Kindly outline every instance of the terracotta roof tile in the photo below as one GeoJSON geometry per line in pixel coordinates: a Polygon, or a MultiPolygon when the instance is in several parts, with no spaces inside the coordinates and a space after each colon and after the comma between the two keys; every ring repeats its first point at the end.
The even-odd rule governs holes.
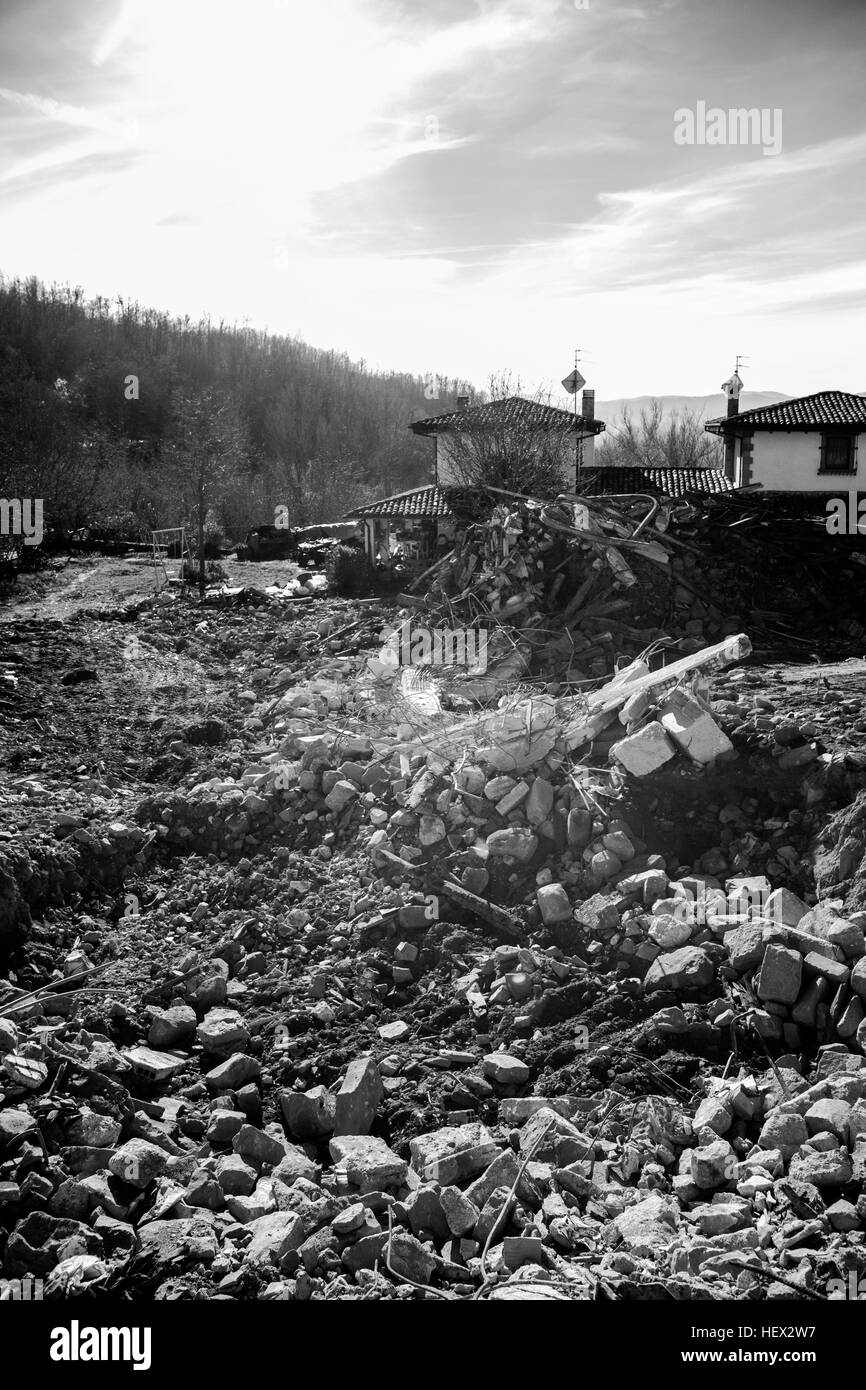
{"type": "Polygon", "coordinates": [[[404,517],[427,518],[447,517],[453,515],[443,490],[438,484],[431,484],[382,499],[378,499],[355,509],[345,515],[352,518],[377,517],[404,517]]]}
{"type": "Polygon", "coordinates": [[[731,417],[720,417],[706,422],[707,431],[718,434],[739,433],[744,430],[759,429],[795,430],[857,425],[866,430],[866,396],[838,391],[821,391],[813,394],[747,410],[731,417]]]}
{"type": "MultiPolygon", "coordinates": [[[[517,396],[512,396],[500,400],[449,412],[412,423],[409,428],[418,435],[431,435],[455,429],[498,428],[519,425],[542,429],[551,428],[574,430],[576,426],[574,413],[517,396]]],[[[588,421],[577,415],[577,428],[584,434],[599,434],[605,429],[604,422],[598,420],[588,421]]]]}
{"type": "Polygon", "coordinates": [[[707,495],[731,491],[733,485],[721,470],[698,468],[652,468],[607,466],[588,469],[578,485],[578,490],[588,496],[613,495],[620,493],[643,492],[677,498],[690,494],[707,495]]]}

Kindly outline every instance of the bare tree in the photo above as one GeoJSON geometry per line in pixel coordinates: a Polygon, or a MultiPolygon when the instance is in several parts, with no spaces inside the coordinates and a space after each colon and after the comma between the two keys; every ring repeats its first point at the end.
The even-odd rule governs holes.
{"type": "Polygon", "coordinates": [[[693,411],[675,411],[666,421],[662,402],[654,397],[648,407],[642,408],[637,422],[628,407],[624,408],[618,420],[608,428],[596,451],[595,461],[598,466],[631,466],[661,468],[721,468],[720,442],[705,432],[701,417],[693,411]]]}
{"type": "Polygon", "coordinates": [[[218,507],[247,461],[246,431],[233,400],[209,390],[176,397],[174,440],[168,452],[169,468],[179,492],[182,516],[191,518],[197,536],[198,578],[199,591],[203,594],[205,586],[205,522],[209,510],[218,507]]]}
{"type": "Polygon", "coordinates": [[[447,433],[449,464],[457,480],[465,486],[491,485],[508,490],[543,496],[558,493],[574,479],[576,439],[573,416],[551,404],[550,397],[537,392],[531,397],[522,396],[519,379],[514,382],[508,373],[490,379],[488,405],[495,407],[498,401],[517,398],[526,407],[500,411],[470,408],[458,425],[447,433]]]}

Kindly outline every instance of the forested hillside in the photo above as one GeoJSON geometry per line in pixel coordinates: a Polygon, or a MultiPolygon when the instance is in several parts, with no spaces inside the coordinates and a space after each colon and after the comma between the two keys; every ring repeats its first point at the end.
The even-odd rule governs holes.
{"type": "Polygon", "coordinates": [[[411,420],[454,407],[457,394],[471,389],[453,379],[377,373],[341,354],[250,328],[177,319],[123,300],[86,300],[79,289],[0,279],[0,496],[43,497],[46,523],[68,529],[85,526],[133,536],[151,527],[193,523],[198,480],[207,478],[208,528],[236,541],[251,524],[272,519],[275,504],[287,504],[292,525],[335,519],[357,502],[417,485],[432,476],[432,448],[407,428],[411,420]]]}

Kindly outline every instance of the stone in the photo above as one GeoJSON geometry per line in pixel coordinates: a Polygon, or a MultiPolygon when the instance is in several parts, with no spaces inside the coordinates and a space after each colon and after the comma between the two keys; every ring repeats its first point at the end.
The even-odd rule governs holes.
{"type": "Polygon", "coordinates": [[[866,1135],[866,1101],[858,1100],[852,1106],[848,1119],[848,1137],[847,1141],[852,1148],[857,1139],[866,1135]]]}
{"type": "Polygon", "coordinates": [[[621,863],[625,863],[635,857],[634,845],[624,831],[617,830],[602,834],[602,845],[605,850],[615,855],[621,863]]]}
{"type": "Polygon", "coordinates": [[[261,1072],[261,1066],[257,1059],[242,1053],[237,1053],[207,1072],[204,1079],[209,1089],[214,1092],[226,1090],[237,1090],[246,1083],[257,1079],[261,1072]]]}
{"type": "Polygon", "coordinates": [[[735,1176],[737,1161],[735,1153],[727,1141],[721,1138],[715,1141],[691,1150],[690,1161],[690,1173],[693,1183],[702,1190],[717,1188],[730,1182],[735,1176]]]}
{"type": "Polygon", "coordinates": [[[762,914],[764,918],[789,926],[796,927],[806,915],[808,911],[807,905],[795,894],[784,886],[769,893],[764,902],[762,914]]]}
{"type": "Polygon", "coordinates": [[[505,1268],[513,1271],[521,1268],[525,1265],[544,1265],[544,1245],[540,1236],[512,1236],[506,1235],[502,1241],[502,1262],[505,1268]]]}
{"type": "Polygon", "coordinates": [[[238,1011],[226,1008],[214,1008],[209,1011],[196,1030],[196,1039],[202,1046],[205,1052],[217,1055],[240,1052],[249,1039],[249,1034],[238,1011]]]}
{"type": "Polygon", "coordinates": [[[449,1230],[456,1237],[464,1236],[473,1230],[479,1217],[479,1208],[457,1187],[449,1185],[442,1188],[439,1194],[440,1205],[449,1230]]]}
{"type": "Polygon", "coordinates": [[[491,1236],[494,1243],[501,1238],[508,1223],[508,1217],[514,1205],[514,1199],[511,1195],[509,1187],[503,1186],[495,1188],[481,1210],[474,1232],[474,1238],[483,1246],[491,1236]]]}
{"type": "Polygon", "coordinates": [[[572,905],[564,887],[559,883],[552,883],[542,886],[537,890],[536,899],[544,925],[549,925],[563,921],[572,921],[574,917],[572,905]]]}
{"type": "Polygon", "coordinates": [[[686,922],[681,921],[672,916],[661,915],[654,918],[648,933],[649,939],[656,943],[663,952],[674,950],[686,944],[691,937],[693,928],[686,922]]]}
{"type": "Polygon", "coordinates": [[[448,1238],[450,1232],[442,1206],[438,1184],[422,1184],[401,1201],[407,1215],[409,1224],[414,1235],[420,1238],[429,1238],[431,1234],[440,1244],[448,1238]]]}
{"type": "Polygon", "coordinates": [[[758,1136],[759,1147],[778,1151],[786,1162],[795,1155],[810,1136],[802,1115],[785,1115],[785,1111],[770,1111],[758,1136]]]}
{"type": "Polygon", "coordinates": [[[486,1169],[499,1152],[500,1146],[486,1127],[478,1121],[439,1129],[411,1139],[409,1145],[413,1170],[424,1180],[449,1184],[472,1177],[486,1169]]]}
{"type": "Polygon", "coordinates": [[[148,1046],[158,1049],[173,1047],[191,1037],[195,1033],[197,1022],[195,1011],[187,1005],[178,1005],[165,1010],[153,1010],[148,1035],[148,1046]]]}
{"type": "Polygon", "coordinates": [[[381,1039],[386,1042],[396,1042],[404,1039],[410,1034],[410,1025],[404,1020],[396,1020],[392,1022],[381,1026],[377,1030],[381,1039]]]}
{"type": "Polygon", "coordinates": [[[606,894],[596,893],[584,901],[577,904],[574,909],[575,920],[583,926],[593,936],[607,937],[619,930],[621,923],[620,912],[615,899],[606,894]]]}
{"type": "Polygon", "coordinates": [[[506,829],[493,831],[486,839],[488,854],[493,858],[511,857],[524,864],[532,859],[538,848],[538,838],[531,830],[517,825],[506,829]]]}
{"type": "Polygon", "coordinates": [[[273,1167],[271,1175],[273,1179],[277,1179],[291,1187],[300,1177],[313,1182],[318,1182],[320,1171],[319,1165],[307,1156],[302,1149],[287,1142],[285,1147],[286,1151],[277,1164],[273,1167]]]}
{"type": "Polygon", "coordinates": [[[840,918],[834,921],[826,928],[825,935],[829,944],[837,946],[849,958],[858,958],[866,954],[866,938],[862,927],[844,918],[840,918]]]}
{"type": "Polygon", "coordinates": [[[342,1251],[341,1259],[344,1267],[354,1273],[362,1269],[372,1269],[377,1265],[381,1267],[384,1263],[384,1251],[388,1238],[388,1233],[384,1231],[362,1237],[342,1251]]]}
{"type": "Polygon", "coordinates": [[[531,1151],[536,1162],[548,1161],[564,1167],[577,1160],[591,1157],[593,1152],[593,1140],[580,1131],[572,1122],[551,1108],[542,1108],[531,1116],[520,1132],[520,1152],[524,1155],[531,1151]]]}
{"type": "Polygon", "coordinates": [[[239,1130],[232,1141],[233,1150],[247,1162],[256,1165],[267,1164],[273,1166],[279,1164],[287,1153],[283,1142],[255,1126],[246,1123],[239,1130]]]}
{"type": "Polygon", "coordinates": [[[93,1111],[85,1105],[72,1120],[66,1131],[66,1137],[69,1144],[97,1147],[113,1147],[118,1141],[122,1128],[121,1123],[110,1117],[93,1111]]]}
{"type": "Polygon", "coordinates": [[[715,968],[711,958],[698,946],[684,946],[675,950],[661,954],[652,962],[644,978],[644,988],[647,994],[661,989],[682,990],[698,990],[707,986],[714,978],[715,968]]]}
{"type": "Polygon", "coordinates": [[[673,1203],[657,1193],[653,1193],[630,1206],[613,1220],[610,1231],[620,1237],[624,1247],[637,1256],[653,1257],[660,1250],[668,1248],[677,1240],[679,1219],[673,1203]]]}
{"type": "Polygon", "coordinates": [[[520,1172],[521,1165],[514,1151],[509,1148],[499,1153],[480,1176],[470,1183],[463,1194],[474,1206],[480,1212],[489,1199],[492,1192],[503,1185],[509,1188],[517,1181],[516,1194],[521,1203],[533,1210],[541,1206],[541,1194],[529,1173],[529,1167],[520,1172]]]}
{"type": "Polygon", "coordinates": [[[359,1230],[365,1225],[368,1209],[360,1202],[355,1202],[337,1214],[331,1223],[333,1231],[340,1237],[345,1237],[351,1235],[359,1230]]]}
{"type": "Polygon", "coordinates": [[[795,1003],[800,993],[803,959],[797,951],[777,944],[770,944],[766,948],[759,972],[756,977],[755,986],[758,997],[763,1000],[787,1004],[795,1003]]]}
{"type": "Polygon", "coordinates": [[[372,1136],[344,1135],[333,1137],[328,1144],[332,1160],[344,1170],[350,1182],[364,1191],[375,1191],[402,1185],[405,1181],[409,1165],[396,1155],[383,1140],[372,1136]]]}
{"type": "Polygon", "coordinates": [[[134,1138],[129,1140],[112,1154],[107,1165],[111,1173],[129,1185],[141,1190],[166,1171],[169,1156],[164,1150],[142,1139],[134,1138]]]}
{"type": "Polygon", "coordinates": [[[851,970],[850,979],[850,985],[855,994],[860,998],[866,1000],[866,955],[862,959],[858,960],[851,970]]]}
{"type": "Polygon", "coordinates": [[[841,1186],[851,1181],[853,1172],[851,1157],[843,1148],[824,1152],[799,1154],[792,1157],[789,1168],[789,1177],[811,1183],[818,1188],[841,1186]]]}
{"type": "Polygon", "coordinates": [[[289,1253],[298,1249],[304,1240],[304,1229],[301,1217],[292,1211],[276,1211],[247,1222],[247,1229],[252,1235],[252,1239],[245,1248],[245,1259],[247,1263],[269,1262],[278,1263],[289,1253]]]}
{"type": "Polygon", "coordinates": [[[420,1242],[417,1238],[403,1231],[398,1230],[392,1233],[390,1244],[386,1243],[383,1250],[382,1266],[415,1283],[428,1285],[437,1265],[437,1259],[420,1242]]]}
{"type": "Polygon", "coordinates": [[[731,966],[739,973],[744,973],[762,961],[765,949],[762,927],[752,923],[739,926],[724,933],[723,943],[728,952],[731,966]]]}
{"type": "Polygon", "coordinates": [[[592,836],[592,829],[593,819],[591,814],[586,808],[578,807],[570,810],[567,817],[566,830],[567,842],[570,847],[581,848],[588,844],[592,836]]]}
{"type": "Polygon", "coordinates": [[[251,1195],[255,1189],[257,1180],[256,1170],[239,1155],[233,1154],[221,1157],[217,1164],[216,1177],[222,1191],[226,1197],[245,1196],[251,1195]]]}
{"type": "Polygon", "coordinates": [[[826,1000],[830,993],[830,984],[824,977],[819,977],[810,980],[803,990],[796,1004],[792,1007],[791,1016],[793,1022],[810,1028],[815,1027],[818,1006],[826,1000]]]}
{"type": "Polygon", "coordinates": [[[220,1108],[211,1112],[206,1131],[206,1136],[209,1143],[219,1145],[228,1145],[246,1122],[246,1117],[244,1112],[220,1108]]]}
{"type": "Polygon", "coordinates": [[[490,1053],[483,1060],[483,1067],[484,1075],[489,1079],[504,1085],[521,1085],[529,1079],[530,1069],[528,1065],[520,1059],[506,1053],[490,1053]]]}
{"type": "Polygon", "coordinates": [[[245,1225],[250,1224],[259,1218],[277,1211],[278,1207],[273,1186],[269,1181],[259,1180],[250,1195],[226,1196],[226,1206],[229,1213],[239,1222],[245,1225]]]}
{"type": "Polygon", "coordinates": [[[814,952],[808,952],[803,958],[803,967],[806,974],[818,975],[826,978],[836,987],[848,983],[850,970],[844,963],[836,961],[825,955],[814,952]]]}
{"type": "Polygon", "coordinates": [[[590,861],[590,871],[597,882],[604,882],[616,876],[622,868],[622,861],[612,851],[602,850],[593,854],[590,861]]]}
{"type": "Polygon", "coordinates": [[[38,1276],[49,1274],[60,1262],[78,1255],[94,1255],[98,1257],[103,1254],[103,1240],[84,1223],[70,1218],[56,1217],[40,1211],[33,1211],[23,1218],[9,1235],[5,1250],[4,1273],[7,1278],[17,1278],[27,1274],[38,1276]]]}
{"type": "Polygon", "coordinates": [[[555,793],[553,785],[545,778],[539,776],[532,782],[523,811],[531,827],[537,827],[548,819],[553,808],[555,793]]]}
{"type": "Polygon", "coordinates": [[[36,1119],[27,1111],[13,1108],[8,1109],[0,1109],[0,1144],[11,1148],[27,1137],[34,1136],[37,1129],[36,1119]]]}
{"type": "Polygon", "coordinates": [[[827,1097],[817,1101],[807,1110],[804,1117],[807,1130],[810,1136],[826,1132],[835,1135],[843,1144],[847,1142],[849,1130],[849,1121],[852,1110],[852,1106],[844,1101],[827,1097]]]}
{"type": "Polygon", "coordinates": [[[337,815],[359,796],[359,788],[352,782],[346,779],[339,779],[324,798],[327,809],[337,815]]]}
{"type": "Polygon", "coordinates": [[[383,1096],[382,1082],[378,1067],[373,1057],[358,1057],[349,1064],[335,1099],[334,1118],[334,1134],[368,1134],[383,1096]]]}
{"type": "Polygon", "coordinates": [[[291,1134],[302,1141],[317,1140],[333,1133],[335,1120],[335,1099],[324,1086],[319,1085],[306,1092],[284,1090],[280,1092],[280,1103],[287,1128],[291,1134]]]}
{"type": "Polygon", "coordinates": [[[504,818],[508,816],[529,794],[529,784],[524,781],[520,781],[497,802],[496,809],[498,814],[504,818]]]}
{"type": "Polygon", "coordinates": [[[705,764],[732,750],[733,744],[705,708],[682,688],[675,688],[660,701],[658,707],[660,724],[676,745],[694,761],[700,764],[705,764]]]}
{"type": "Polygon", "coordinates": [[[698,1107],[693,1120],[693,1127],[696,1133],[703,1128],[708,1128],[721,1137],[730,1129],[733,1122],[732,1113],[721,1097],[711,1095],[703,1100],[698,1107]]]}
{"type": "Polygon", "coordinates": [[[862,1223],[856,1207],[850,1202],[841,1199],[826,1208],[825,1215],[829,1222],[832,1230],[843,1233],[861,1229],[862,1223]]]}
{"type": "Polygon", "coordinates": [[[184,1200],[187,1205],[215,1211],[222,1210],[225,1204],[224,1193],[218,1181],[211,1173],[204,1169],[197,1169],[191,1176],[184,1194],[184,1200]]]}
{"type": "Polygon", "coordinates": [[[447,826],[441,817],[424,813],[420,816],[417,834],[419,843],[423,848],[428,848],[439,843],[445,839],[447,834],[447,826]]]}
{"type": "Polygon", "coordinates": [[[628,736],[614,744],[610,751],[610,757],[621,763],[632,776],[643,777],[655,772],[666,763],[676,756],[676,749],[662,724],[654,719],[637,732],[628,736]]]}

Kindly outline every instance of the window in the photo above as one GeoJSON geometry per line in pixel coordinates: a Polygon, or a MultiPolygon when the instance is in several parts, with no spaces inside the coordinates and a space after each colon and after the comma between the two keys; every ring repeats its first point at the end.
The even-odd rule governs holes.
{"type": "Polygon", "coordinates": [[[856,473],[855,450],[855,435],[847,433],[825,433],[821,439],[821,453],[819,473],[851,474],[856,473]]]}

